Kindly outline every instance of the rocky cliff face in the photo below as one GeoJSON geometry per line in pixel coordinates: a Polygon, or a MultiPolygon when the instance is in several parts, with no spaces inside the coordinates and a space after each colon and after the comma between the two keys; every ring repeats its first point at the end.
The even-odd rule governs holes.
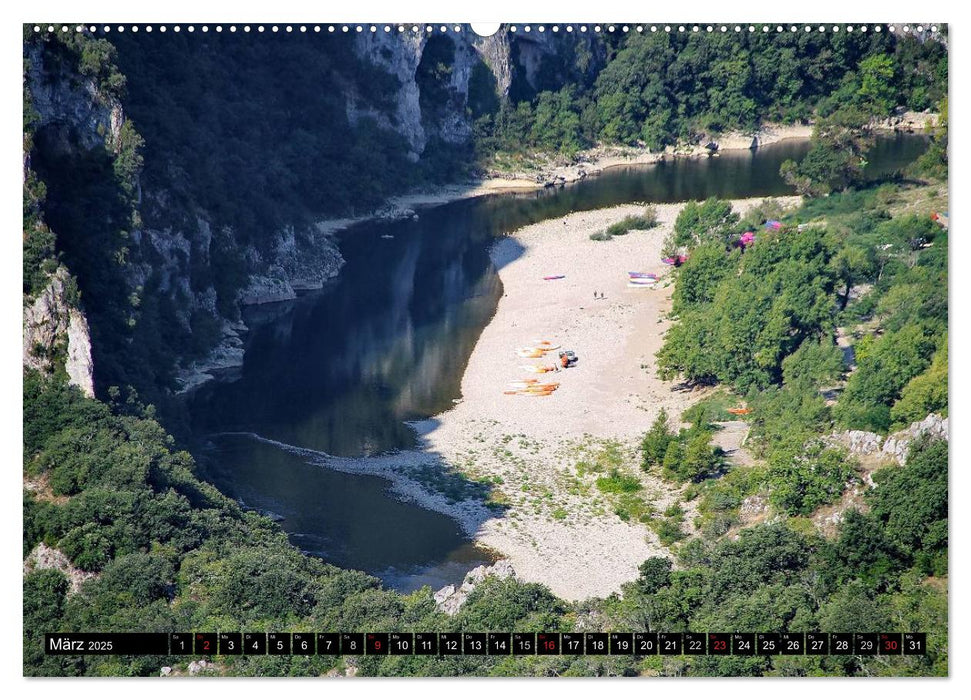
{"type": "Polygon", "coordinates": [[[373,118],[382,126],[400,133],[411,147],[411,157],[416,160],[423,153],[430,137],[437,137],[446,143],[459,144],[467,142],[471,137],[471,120],[467,110],[470,81],[474,65],[484,64],[494,76],[499,96],[507,96],[511,82],[510,35],[504,30],[488,37],[481,37],[470,30],[442,33],[438,32],[414,31],[410,27],[403,33],[362,33],[357,38],[355,49],[360,57],[376,65],[397,79],[399,87],[391,98],[394,105],[393,113],[385,113],[360,108],[360,97],[352,92],[347,95],[348,117],[355,124],[363,115],[373,118]],[[421,103],[422,93],[418,78],[420,67],[430,43],[438,43],[443,63],[448,66],[447,77],[448,106],[444,118],[433,123],[423,116],[421,103]]]}
{"type": "MultiPolygon", "coordinates": [[[[300,291],[318,289],[339,272],[343,260],[329,228],[284,226],[243,242],[232,228],[219,224],[216,217],[191,203],[191,187],[206,183],[188,183],[189,194],[139,182],[131,225],[125,225],[124,275],[131,297],[167,302],[180,335],[198,338],[202,327],[208,352],[176,358],[176,373],[184,390],[210,378],[213,372],[242,365],[244,324],[240,321],[240,306],[293,299],[300,291]],[[229,283],[213,272],[222,256],[236,260],[229,283]],[[166,223],[145,225],[139,212],[162,211],[166,216],[145,218],[166,223]]],[[[516,36],[505,28],[490,37],[481,37],[466,28],[459,32],[414,31],[357,34],[353,46],[357,55],[393,78],[387,91],[378,96],[360,94],[367,88],[350,82],[321,89],[340,89],[351,125],[365,118],[402,136],[410,148],[409,157],[417,162],[431,143],[460,146],[471,144],[473,116],[470,106],[471,91],[488,89],[498,101],[508,96],[515,83],[538,91],[542,72],[557,71],[564,43],[581,41],[580,37],[516,36]]],[[[62,58],[44,61],[50,46],[40,42],[25,45],[25,83],[37,118],[35,131],[60,158],[101,152],[120,157],[126,116],[122,103],[99,88],[96,79],[82,75],[62,58]]],[[[42,363],[31,349],[73,329],[67,343],[72,374],[90,392],[91,352],[81,309],[69,311],[59,296],[65,282],[60,280],[25,313],[25,362],[42,363]]],[[[131,323],[137,323],[141,311],[133,304],[131,323]]],[[[26,153],[25,170],[30,167],[30,153],[26,153]]],[[[592,37],[581,39],[594,47],[592,37]]]]}
{"type": "Polygon", "coordinates": [[[913,423],[906,428],[891,434],[885,438],[875,433],[856,430],[843,432],[832,436],[832,441],[846,447],[850,453],[865,456],[875,456],[904,465],[908,455],[911,443],[921,437],[926,436],[947,440],[949,439],[949,423],[947,418],[931,413],[924,420],[913,423]]]}
{"type": "MultiPolygon", "coordinates": [[[[135,227],[130,233],[125,273],[130,292],[139,296],[156,295],[170,299],[182,331],[192,333],[192,319],[200,314],[210,318],[218,328],[212,349],[203,358],[178,358],[177,375],[183,387],[188,389],[211,377],[211,371],[241,366],[243,353],[241,335],[246,329],[236,314],[217,309],[217,295],[209,276],[192,273],[212,266],[213,230],[206,213],[192,211],[178,217],[192,223],[178,228],[135,227]]],[[[119,153],[122,128],[126,119],[122,104],[99,89],[94,81],[64,67],[63,61],[45,61],[44,45],[25,46],[25,82],[36,117],[33,133],[42,135],[48,152],[67,159],[89,152],[119,153]]],[[[225,247],[245,263],[246,282],[237,292],[238,305],[293,299],[300,290],[316,289],[338,273],[343,261],[331,235],[314,229],[301,231],[291,228],[269,233],[275,243],[258,250],[253,245],[237,245],[232,229],[220,230],[225,247]]],[[[71,381],[93,396],[93,367],[90,336],[83,310],[68,303],[64,290],[71,273],[62,264],[46,289],[34,299],[26,301],[24,312],[24,365],[51,372],[64,360],[71,381]]],[[[165,191],[142,191],[138,185],[139,205],[174,206],[165,191]]],[[[24,154],[24,180],[32,165],[30,152],[24,154]]]]}
{"type": "Polygon", "coordinates": [[[441,32],[437,26],[431,31],[413,31],[410,25],[402,32],[361,33],[356,38],[355,50],[362,59],[369,61],[396,78],[399,86],[393,97],[394,110],[388,113],[361,108],[362,99],[351,91],[348,95],[348,116],[353,123],[365,116],[375,119],[379,124],[402,135],[410,145],[413,159],[418,159],[433,138],[448,144],[464,144],[471,140],[473,117],[469,106],[475,68],[483,65],[492,76],[496,97],[501,100],[508,97],[516,81],[524,92],[537,92],[551,87],[544,83],[544,76],[593,74],[606,61],[602,38],[597,36],[534,31],[512,33],[506,25],[493,35],[482,37],[469,29],[441,32]],[[433,120],[422,109],[423,92],[433,88],[443,88],[435,96],[438,103],[447,105],[443,113],[433,120]],[[445,85],[429,85],[421,79],[436,65],[428,66],[430,62],[440,63],[443,69],[436,75],[445,85]]]}
{"type": "Polygon", "coordinates": [[[92,79],[86,79],[55,66],[45,64],[43,47],[39,45],[28,45],[25,51],[26,82],[30,92],[32,107],[36,111],[38,119],[35,130],[54,127],[64,149],[79,148],[88,150],[102,147],[116,153],[120,142],[120,131],[125,118],[121,104],[100,92],[92,79]]]}
{"type": "Polygon", "coordinates": [[[86,396],[94,397],[94,370],[92,361],[90,331],[85,316],[75,305],[67,291],[68,286],[72,281],[66,267],[60,266],[52,276],[47,287],[23,308],[23,366],[46,373],[53,373],[63,364],[70,383],[80,388],[86,396]]]}
{"type": "MultiPolygon", "coordinates": [[[[22,327],[22,366],[51,374],[64,367],[70,384],[78,386],[86,396],[94,397],[94,373],[90,332],[87,320],[77,303],[76,282],[65,265],[61,264],[49,275],[46,287],[33,297],[24,299],[22,327]]],[[[85,148],[102,147],[114,151],[117,147],[123,116],[120,105],[112,101],[97,99],[97,92],[91,82],[54,80],[45,70],[39,47],[31,47],[27,54],[25,80],[29,86],[32,105],[37,115],[37,128],[50,128],[65,149],[72,140],[85,148]]],[[[22,158],[23,180],[26,184],[31,171],[30,153],[25,151],[22,158]]]]}

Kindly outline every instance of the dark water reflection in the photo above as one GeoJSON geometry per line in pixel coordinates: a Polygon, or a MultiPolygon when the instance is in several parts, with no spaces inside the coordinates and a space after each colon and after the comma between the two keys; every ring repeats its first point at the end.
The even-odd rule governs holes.
{"type": "MultiPolygon", "coordinates": [[[[667,202],[718,197],[735,198],[792,194],[777,172],[784,159],[800,159],[809,148],[806,141],[788,141],[754,151],[727,152],[716,158],[671,160],[650,166],[615,169],[562,189],[484,197],[423,210],[417,220],[362,223],[343,232],[340,241],[346,264],[338,278],[324,290],[294,301],[252,308],[245,315],[250,328],[244,364],[238,380],[204,385],[191,400],[192,423],[200,437],[223,431],[247,431],[290,444],[344,456],[365,456],[414,446],[414,434],[403,422],[424,419],[446,410],[460,395],[461,376],[473,346],[494,312],[502,289],[487,250],[493,239],[528,224],[574,212],[639,201],[667,202]]],[[[343,566],[384,574],[388,582],[407,588],[425,572],[427,583],[442,584],[459,579],[469,566],[489,560],[488,554],[472,549],[450,519],[395,500],[386,491],[387,482],[378,478],[337,474],[253,440],[238,439],[209,454],[210,478],[223,490],[253,505],[286,515],[284,526],[295,544],[343,566]]],[[[877,178],[910,163],[927,147],[923,136],[893,136],[881,138],[869,156],[868,175],[877,178]]]]}

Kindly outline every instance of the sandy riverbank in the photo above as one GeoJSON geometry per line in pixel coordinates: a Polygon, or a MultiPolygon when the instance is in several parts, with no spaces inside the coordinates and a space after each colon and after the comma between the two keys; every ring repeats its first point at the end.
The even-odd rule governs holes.
{"type": "MultiPolygon", "coordinates": [[[[636,165],[649,165],[669,158],[692,157],[709,157],[720,152],[755,149],[790,139],[809,139],[812,133],[812,126],[807,124],[780,125],[776,124],[766,124],[754,132],[729,132],[702,139],[699,143],[670,146],[661,151],[653,151],[644,147],[602,146],[578,153],[570,162],[561,162],[551,156],[537,156],[531,159],[529,169],[522,172],[503,173],[501,177],[495,177],[497,188],[511,182],[520,183],[519,187],[540,187],[564,184],[577,181],[612,168],[636,165]],[[708,148],[709,144],[714,145],[713,149],[708,148]]],[[[483,184],[488,185],[491,181],[487,179],[483,184]]]]}
{"type": "MultiPolygon", "coordinates": [[[[352,225],[376,218],[392,219],[413,217],[418,209],[486,195],[541,189],[578,181],[613,168],[653,164],[669,158],[709,157],[712,153],[706,147],[707,141],[703,144],[670,146],[662,151],[633,147],[598,147],[581,152],[568,163],[560,161],[556,156],[539,154],[533,157],[528,170],[491,171],[483,178],[473,182],[428,188],[390,198],[380,209],[361,216],[322,220],[315,225],[320,234],[333,234],[352,225]]],[[[754,133],[730,132],[713,137],[710,141],[718,144],[718,152],[753,149],[791,139],[809,139],[813,126],[802,124],[786,125],[766,124],[754,133]]]]}
{"type": "MultiPolygon", "coordinates": [[[[669,309],[671,288],[662,285],[668,271],[660,261],[660,250],[682,204],[657,205],[660,227],[602,242],[590,241],[589,235],[630,214],[641,212],[643,204],[577,213],[528,226],[497,242],[491,252],[505,290],[495,315],[475,346],[462,381],[462,401],[455,408],[417,426],[429,453],[474,476],[495,479],[510,508],[504,515],[479,522],[476,540],[507,555],[520,579],[546,584],[558,595],[571,600],[610,594],[637,575],[637,567],[646,557],[667,552],[645,526],[621,522],[593,484],[596,475],[577,474],[577,463],[610,440],[619,445],[629,472],[642,478],[644,497],[661,511],[675,499],[677,491],[637,470],[636,444],[662,407],[675,417],[703,394],[678,391],[655,376],[654,355],[669,324],[664,318],[669,309]],[[516,357],[514,349],[545,338],[577,351],[581,362],[574,368],[545,376],[560,383],[560,388],[548,398],[503,395],[508,381],[531,376],[519,367],[536,361],[516,357]],[[627,288],[628,270],[662,272],[662,283],[655,290],[627,288]],[[543,281],[550,274],[566,274],[563,280],[543,281]],[[594,300],[594,291],[605,293],[606,300],[594,300]]],[[[762,200],[734,201],[741,212],[762,200]]]]}
{"type": "MultiPolygon", "coordinates": [[[[644,204],[629,204],[600,210],[579,212],[527,226],[494,243],[490,253],[505,290],[493,318],[483,331],[469,359],[461,384],[462,398],[452,410],[413,425],[421,440],[421,448],[367,458],[342,458],[266,440],[326,468],[389,479],[394,495],[455,519],[467,536],[508,558],[520,580],[544,584],[567,601],[611,595],[637,576],[637,566],[650,556],[670,554],[647,525],[624,522],[616,513],[609,497],[596,488],[596,479],[612,466],[642,481],[639,496],[659,514],[680,498],[680,490],[639,469],[638,442],[663,407],[675,421],[682,411],[706,395],[706,390],[685,391],[656,377],[654,356],[670,323],[664,318],[670,309],[670,270],[660,262],[661,248],[683,204],[656,204],[659,225],[650,231],[635,231],[605,242],[591,241],[589,235],[644,209],[644,204]],[[545,375],[528,374],[522,367],[544,361],[519,358],[514,350],[544,339],[574,350],[581,359],[576,367],[545,375]],[[538,376],[561,385],[549,398],[503,394],[510,381],[538,376]],[[467,491],[469,477],[492,484],[503,511],[492,510],[467,491]],[[628,271],[658,272],[661,280],[655,289],[628,288],[628,271]],[[544,275],[563,274],[564,279],[545,281],[544,275]],[[599,472],[589,466],[605,464],[599,472]]],[[[761,202],[761,198],[732,201],[740,213],[761,202]]],[[[797,203],[798,197],[776,198],[783,206],[797,203]]],[[[693,504],[685,504],[687,524],[693,516],[693,504]]]]}

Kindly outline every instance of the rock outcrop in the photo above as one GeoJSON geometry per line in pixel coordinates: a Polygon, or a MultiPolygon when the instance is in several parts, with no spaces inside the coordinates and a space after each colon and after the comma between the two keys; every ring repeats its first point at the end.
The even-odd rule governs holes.
{"type": "Polygon", "coordinates": [[[71,384],[78,386],[86,396],[92,397],[94,393],[94,373],[91,350],[91,340],[87,320],[69,297],[68,288],[74,283],[65,267],[60,265],[51,277],[48,286],[25,305],[23,312],[23,366],[53,374],[63,364],[71,384]]]}
{"type": "Polygon", "coordinates": [[[37,118],[35,130],[54,127],[64,149],[82,148],[88,150],[104,146],[116,153],[120,143],[120,135],[125,116],[120,103],[99,91],[93,80],[87,79],[65,72],[46,70],[42,48],[38,45],[27,45],[25,58],[26,78],[29,87],[31,103],[37,118]]]}
{"type": "Polygon", "coordinates": [[[451,584],[442,588],[433,594],[437,610],[453,616],[459,610],[473,590],[489,576],[494,576],[502,579],[511,577],[515,577],[515,572],[510,561],[503,559],[490,566],[483,565],[475,568],[467,574],[460,587],[451,584]]]}
{"type": "Polygon", "coordinates": [[[61,572],[70,582],[70,593],[73,594],[78,592],[85,581],[94,577],[93,573],[84,571],[73,566],[68,558],[64,553],[41,542],[32,550],[23,563],[23,572],[25,576],[34,571],[52,569],[61,572]]]}
{"type": "Polygon", "coordinates": [[[929,414],[926,418],[884,438],[878,434],[866,431],[847,431],[831,436],[832,441],[844,446],[853,454],[864,456],[878,456],[902,465],[905,463],[912,442],[925,435],[946,440],[949,438],[949,426],[948,419],[937,414],[929,414]]]}
{"type": "Polygon", "coordinates": [[[424,27],[404,25],[404,32],[362,32],[356,36],[355,49],[361,58],[379,67],[396,79],[398,87],[392,97],[393,113],[370,105],[367,96],[351,91],[347,94],[347,116],[353,125],[365,116],[404,137],[411,149],[411,157],[417,160],[433,137],[447,144],[466,144],[471,140],[473,119],[470,109],[470,95],[477,68],[484,67],[491,76],[497,99],[508,97],[516,79],[533,92],[545,89],[543,73],[583,72],[576,67],[573,50],[580,43],[584,44],[583,55],[588,56],[585,72],[594,72],[605,61],[605,48],[601,39],[595,34],[556,34],[550,31],[511,32],[508,26],[485,38],[466,27],[456,33],[450,24],[443,33],[438,25],[430,32],[424,27]],[[442,56],[447,66],[447,85],[435,86],[442,90],[435,98],[445,106],[433,119],[422,111],[421,69],[423,60],[437,60],[442,56]]]}
{"type": "Polygon", "coordinates": [[[395,110],[391,113],[369,106],[364,96],[350,91],[347,96],[347,113],[350,123],[355,124],[363,117],[373,118],[383,128],[395,131],[404,137],[411,149],[411,156],[415,161],[423,153],[430,138],[436,137],[446,143],[455,144],[467,142],[471,136],[471,120],[467,109],[470,81],[475,64],[484,64],[494,76],[499,95],[507,95],[512,77],[509,33],[503,30],[489,37],[481,37],[471,31],[439,32],[413,31],[409,25],[404,32],[379,32],[358,34],[355,48],[359,56],[379,67],[397,80],[398,88],[391,100],[395,110]],[[419,68],[430,41],[442,44],[451,60],[447,86],[448,102],[441,119],[432,121],[422,114],[421,87],[418,82],[419,68]]]}

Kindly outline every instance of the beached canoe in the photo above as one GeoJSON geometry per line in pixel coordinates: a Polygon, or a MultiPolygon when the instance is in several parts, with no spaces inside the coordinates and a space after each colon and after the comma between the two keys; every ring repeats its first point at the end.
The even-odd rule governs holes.
{"type": "Polygon", "coordinates": [[[652,283],[650,284],[637,283],[633,281],[629,281],[627,285],[628,288],[641,289],[654,289],[656,285],[652,283]]]}
{"type": "Polygon", "coordinates": [[[508,387],[512,389],[524,389],[535,385],[540,381],[537,379],[525,379],[523,380],[513,381],[508,384],[508,387]]]}
{"type": "Polygon", "coordinates": [[[506,395],[539,396],[548,396],[554,392],[558,387],[558,383],[551,385],[538,385],[524,389],[511,390],[507,390],[503,392],[506,395]]]}

